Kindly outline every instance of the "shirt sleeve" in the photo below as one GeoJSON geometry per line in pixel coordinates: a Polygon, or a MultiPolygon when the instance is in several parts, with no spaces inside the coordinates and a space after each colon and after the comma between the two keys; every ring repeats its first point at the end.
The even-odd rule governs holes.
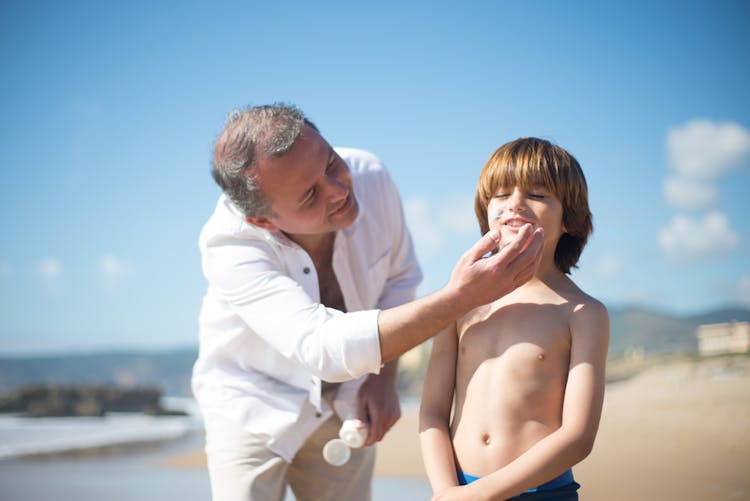
{"type": "MultiPolygon", "coordinates": [[[[336,382],[356,378],[371,372],[377,373],[381,365],[377,320],[378,310],[371,310],[347,313],[327,308],[309,296],[298,282],[288,275],[283,259],[277,253],[273,244],[260,237],[246,238],[236,235],[216,235],[205,240],[203,247],[203,268],[213,294],[217,294],[247,325],[249,329],[283,356],[295,362],[323,380],[336,382]]],[[[268,373],[273,374],[273,367],[263,367],[268,373]]]]}

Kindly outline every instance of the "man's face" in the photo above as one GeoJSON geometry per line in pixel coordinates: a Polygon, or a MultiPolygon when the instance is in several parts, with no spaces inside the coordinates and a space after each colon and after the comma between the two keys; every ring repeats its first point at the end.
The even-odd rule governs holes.
{"type": "Polygon", "coordinates": [[[290,150],[280,157],[260,157],[256,168],[257,182],[270,203],[272,213],[264,217],[248,218],[248,222],[272,231],[283,231],[293,238],[297,235],[322,235],[347,227],[355,221],[359,210],[352,186],[350,171],[347,165],[321,136],[307,124],[290,150]]]}

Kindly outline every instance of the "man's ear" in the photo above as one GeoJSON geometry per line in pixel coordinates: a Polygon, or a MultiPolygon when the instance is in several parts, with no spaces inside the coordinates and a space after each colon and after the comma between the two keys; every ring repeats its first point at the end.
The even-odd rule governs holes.
{"type": "Polygon", "coordinates": [[[273,223],[266,217],[245,217],[246,221],[250,224],[266,230],[270,232],[275,232],[279,231],[278,227],[273,223]]]}

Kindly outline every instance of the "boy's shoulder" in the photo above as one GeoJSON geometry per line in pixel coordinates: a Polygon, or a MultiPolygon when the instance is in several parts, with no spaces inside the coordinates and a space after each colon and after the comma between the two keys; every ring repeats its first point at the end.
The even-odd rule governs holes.
{"type": "Polygon", "coordinates": [[[589,332],[597,335],[603,332],[609,332],[609,314],[607,308],[601,301],[585,292],[576,285],[575,290],[570,296],[571,306],[570,326],[573,332],[589,332]]]}
{"type": "Polygon", "coordinates": [[[601,301],[587,293],[581,289],[576,285],[575,290],[571,295],[572,302],[593,308],[600,309],[606,309],[606,307],[601,301]]]}
{"type": "Polygon", "coordinates": [[[576,284],[570,277],[566,276],[564,281],[559,286],[554,289],[570,303],[574,305],[588,306],[592,308],[601,309],[607,309],[601,301],[587,293],[576,284]]]}
{"type": "Polygon", "coordinates": [[[608,321],[608,311],[605,305],[601,301],[582,290],[572,279],[568,278],[567,282],[563,290],[557,291],[564,297],[571,307],[570,311],[573,318],[587,317],[593,320],[602,321],[608,321]]]}

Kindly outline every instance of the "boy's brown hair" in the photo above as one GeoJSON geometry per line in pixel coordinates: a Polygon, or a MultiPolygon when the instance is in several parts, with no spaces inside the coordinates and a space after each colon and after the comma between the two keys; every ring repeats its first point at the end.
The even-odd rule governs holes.
{"type": "Polygon", "coordinates": [[[569,274],[571,268],[575,268],[589,236],[593,230],[592,217],[588,204],[587,184],[582,170],[576,159],[564,149],[543,139],[530,137],[517,139],[499,147],[486,162],[480,174],[475,197],[475,212],[483,235],[489,230],[487,207],[499,187],[518,187],[525,190],[530,190],[538,186],[542,186],[557,197],[561,203],[563,211],[562,222],[566,231],[560,238],[555,250],[555,265],[564,273],[569,274]]]}

